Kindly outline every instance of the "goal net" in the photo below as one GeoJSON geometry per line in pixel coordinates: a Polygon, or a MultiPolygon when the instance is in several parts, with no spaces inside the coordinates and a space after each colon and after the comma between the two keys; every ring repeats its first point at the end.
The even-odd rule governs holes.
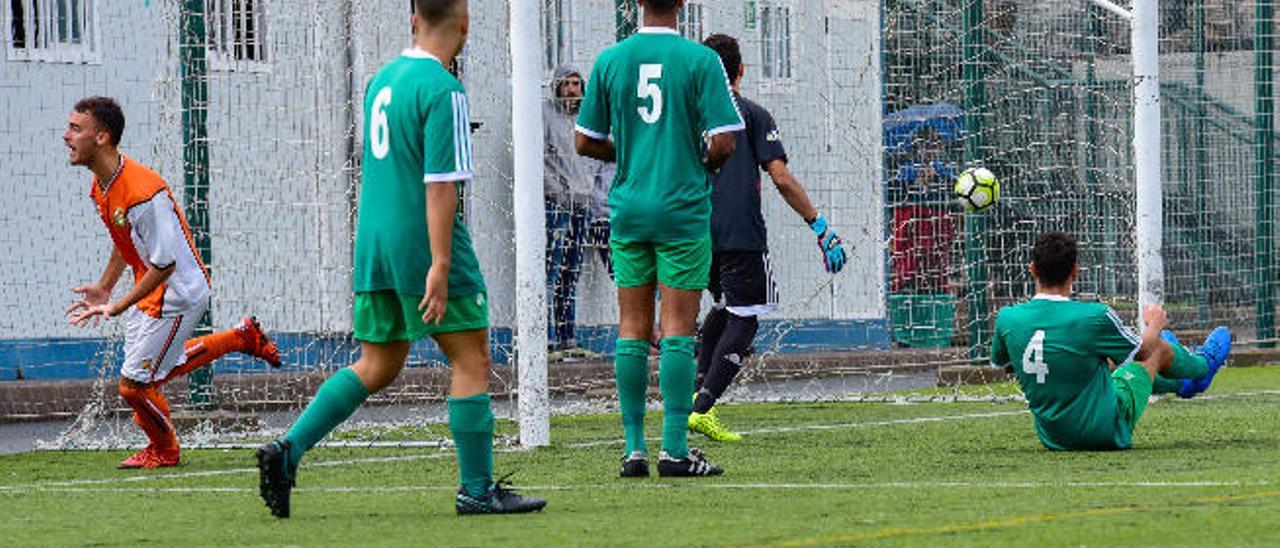
{"type": "MultiPolygon", "coordinates": [[[[1132,58],[1128,21],[1087,1],[967,0],[690,0],[680,15],[679,32],[694,41],[721,32],[739,39],[745,68],[741,94],[772,112],[787,150],[788,165],[849,248],[849,263],[839,275],[824,273],[814,236],[762,175],[762,199],[780,307],[762,319],[754,350],[724,401],[910,400],[1018,397],[1015,387],[980,384],[995,312],[1035,292],[1027,267],[1032,239],[1044,230],[1067,230],[1080,241],[1082,273],[1076,289],[1136,321],[1137,287],[1132,58]],[[990,210],[966,214],[950,195],[956,174],[975,165],[989,168],[1001,180],[1001,200],[990,210]]],[[[362,150],[364,85],[383,63],[410,45],[409,1],[331,0],[124,2],[17,0],[0,7],[6,44],[0,88],[0,174],[12,195],[0,205],[5,279],[0,328],[0,421],[57,419],[66,424],[50,447],[116,447],[143,443],[115,392],[124,331],[119,321],[91,331],[68,327],[62,314],[72,286],[96,280],[110,247],[86,194],[90,176],[67,163],[57,136],[74,101],[95,93],[119,98],[129,119],[122,150],[161,173],[184,204],[215,285],[209,325],[222,330],[254,314],[282,347],[282,370],[236,355],[216,362],[211,374],[169,384],[165,393],[194,425],[186,445],[252,444],[285,428],[327,377],[359,356],[351,334],[351,261],[362,150]]],[[[1231,326],[1241,342],[1274,341],[1275,231],[1272,22],[1254,20],[1271,6],[1219,0],[1159,2],[1164,295],[1175,331],[1193,339],[1220,322],[1231,326]]],[[[538,97],[512,96],[508,2],[472,0],[470,36],[457,68],[470,100],[476,179],[465,187],[463,216],[473,237],[489,290],[495,394],[515,395],[517,312],[515,253],[545,253],[551,411],[607,411],[614,405],[612,358],[618,314],[601,231],[600,185],[611,177],[608,166],[589,164],[567,198],[544,201],[548,247],[535,251],[515,245],[512,100],[556,104],[555,68],[572,66],[585,80],[598,53],[616,41],[633,6],[604,0],[542,2],[542,84],[538,97]]],[[[398,443],[407,427],[441,440],[448,370],[432,341],[415,343],[402,378],[372,399],[336,438],[358,444],[398,443]]],[[[498,416],[515,417],[515,404],[503,396],[498,416]]]]}

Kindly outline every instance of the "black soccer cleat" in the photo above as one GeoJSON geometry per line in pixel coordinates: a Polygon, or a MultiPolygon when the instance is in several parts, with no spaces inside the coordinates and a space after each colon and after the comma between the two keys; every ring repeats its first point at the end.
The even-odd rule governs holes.
{"type": "Polygon", "coordinates": [[[685,458],[677,460],[672,458],[664,451],[660,453],[658,467],[659,477],[688,477],[717,476],[723,474],[723,469],[719,466],[708,462],[700,450],[691,447],[688,454],[685,458]]]}
{"type": "Polygon", "coordinates": [[[296,467],[288,463],[291,441],[279,439],[262,446],[256,453],[260,480],[260,495],[273,515],[279,518],[288,518],[290,514],[290,501],[291,491],[295,484],[296,467]]]}
{"type": "Polygon", "coordinates": [[[620,477],[626,478],[635,477],[649,477],[649,469],[647,457],[642,451],[634,451],[629,455],[623,457],[620,473],[620,477]]]}
{"type": "Polygon", "coordinates": [[[456,496],[455,508],[458,515],[490,514],[503,514],[526,513],[539,511],[545,507],[546,503],[544,499],[523,496],[508,488],[506,481],[500,480],[491,485],[486,493],[478,497],[469,496],[464,489],[460,488],[456,496]]]}

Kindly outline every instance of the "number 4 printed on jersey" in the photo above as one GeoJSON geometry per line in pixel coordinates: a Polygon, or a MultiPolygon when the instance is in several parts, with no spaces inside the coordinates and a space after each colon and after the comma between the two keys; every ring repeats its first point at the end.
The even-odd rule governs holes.
{"type": "Polygon", "coordinates": [[[1025,374],[1035,374],[1037,384],[1044,384],[1046,377],[1049,372],[1047,364],[1044,360],[1044,348],[1045,330],[1036,330],[1023,353],[1022,360],[1022,368],[1025,374]]]}

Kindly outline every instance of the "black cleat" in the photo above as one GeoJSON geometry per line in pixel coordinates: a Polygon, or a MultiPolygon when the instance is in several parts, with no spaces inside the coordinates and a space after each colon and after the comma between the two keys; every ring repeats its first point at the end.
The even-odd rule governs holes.
{"type": "Polygon", "coordinates": [[[672,458],[664,451],[660,453],[658,466],[659,476],[664,477],[688,477],[717,476],[723,474],[723,469],[717,465],[710,463],[699,449],[690,448],[688,454],[685,458],[677,460],[672,458]]]}
{"type": "Polygon", "coordinates": [[[631,454],[622,458],[622,464],[620,473],[620,477],[628,478],[629,477],[649,477],[649,469],[647,457],[642,451],[633,451],[631,454]]]}
{"type": "Polygon", "coordinates": [[[506,481],[500,480],[490,486],[488,490],[484,495],[477,497],[469,496],[464,489],[460,488],[456,496],[455,507],[457,514],[461,515],[484,514],[503,514],[526,513],[539,511],[545,507],[546,503],[544,499],[523,496],[508,488],[506,481]]]}
{"type": "Polygon", "coordinates": [[[279,518],[288,518],[290,514],[290,502],[291,490],[295,484],[295,477],[296,467],[291,465],[287,462],[289,457],[291,442],[284,439],[278,439],[263,446],[256,453],[258,464],[260,480],[260,495],[273,515],[279,518]]]}

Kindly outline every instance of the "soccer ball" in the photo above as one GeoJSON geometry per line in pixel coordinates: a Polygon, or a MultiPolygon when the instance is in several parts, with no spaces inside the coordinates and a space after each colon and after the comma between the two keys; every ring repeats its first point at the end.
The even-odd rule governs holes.
{"type": "Polygon", "coordinates": [[[957,199],[965,206],[968,211],[981,211],[995,204],[999,197],[1000,185],[994,174],[989,169],[979,167],[966,169],[957,179],[954,190],[957,199]]]}

